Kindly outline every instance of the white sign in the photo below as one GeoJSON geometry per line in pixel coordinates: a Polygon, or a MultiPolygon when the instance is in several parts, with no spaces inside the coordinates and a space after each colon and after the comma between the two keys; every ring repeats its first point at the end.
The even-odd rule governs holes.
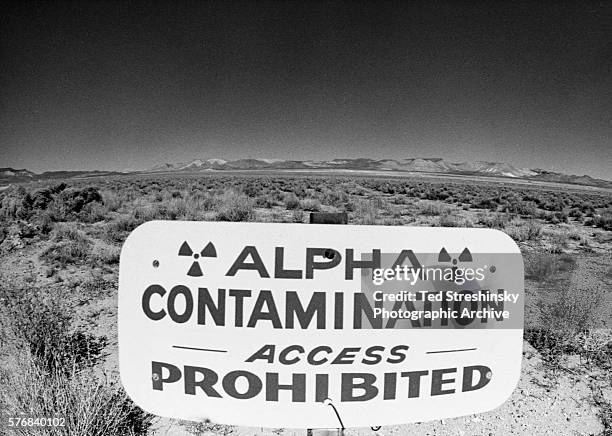
{"type": "Polygon", "coordinates": [[[400,424],[485,412],[499,406],[511,395],[520,375],[523,327],[523,262],[517,245],[505,234],[497,230],[373,226],[154,221],[141,225],[127,238],[121,253],[119,287],[119,357],[122,382],[130,397],[142,408],[159,416],[246,426],[301,428],[326,428],[400,424]]]}

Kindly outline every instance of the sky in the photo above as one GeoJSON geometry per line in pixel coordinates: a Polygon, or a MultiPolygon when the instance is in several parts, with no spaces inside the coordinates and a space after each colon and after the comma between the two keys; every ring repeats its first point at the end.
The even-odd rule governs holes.
{"type": "Polygon", "coordinates": [[[26,168],[38,172],[53,170],[142,170],[164,162],[181,162],[199,158],[236,158],[326,159],[353,157],[387,158],[440,157],[454,162],[482,160],[612,179],[612,2],[490,2],[452,2],[446,1],[357,3],[325,2],[130,2],[4,2],[0,8],[0,167],[26,168]]]}

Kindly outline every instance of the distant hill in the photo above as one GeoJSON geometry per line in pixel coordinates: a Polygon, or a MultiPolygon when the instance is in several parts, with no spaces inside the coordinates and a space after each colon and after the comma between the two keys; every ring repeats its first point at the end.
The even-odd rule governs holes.
{"type": "Polygon", "coordinates": [[[6,180],[10,180],[13,182],[22,182],[34,180],[37,175],[34,173],[25,169],[0,168],[0,181],[6,180]]]}
{"type": "MultiPolygon", "coordinates": [[[[480,161],[455,163],[439,158],[414,158],[392,159],[350,158],[318,161],[312,160],[294,160],[245,158],[235,160],[213,159],[196,159],[190,162],[174,163],[164,163],[143,171],[133,172],[143,174],[168,173],[181,172],[185,173],[218,171],[291,170],[313,171],[320,170],[355,171],[386,171],[390,173],[431,173],[442,174],[503,177],[507,178],[600,187],[612,189],[612,181],[596,179],[586,175],[581,176],[571,175],[539,169],[518,168],[506,163],[480,161]]],[[[6,184],[49,179],[63,179],[75,177],[91,177],[107,175],[130,174],[115,172],[93,171],[54,171],[37,174],[25,169],[0,168],[0,184],[6,184]]]]}
{"type": "Polygon", "coordinates": [[[327,170],[331,169],[346,170],[371,170],[395,172],[414,172],[468,175],[491,176],[572,184],[612,188],[612,181],[593,178],[587,175],[577,176],[537,169],[518,168],[506,163],[480,161],[453,163],[440,158],[375,159],[363,158],[336,159],[324,161],[305,160],[255,159],[250,158],[228,161],[220,159],[198,159],[190,162],[173,164],[167,163],[156,166],[144,172],[178,172],[238,170],[327,170]]]}
{"type": "Polygon", "coordinates": [[[4,185],[14,183],[20,183],[40,180],[63,179],[78,177],[92,177],[108,175],[115,175],[126,174],[121,172],[103,171],[51,171],[38,174],[25,169],[0,168],[0,185],[4,185]]]}

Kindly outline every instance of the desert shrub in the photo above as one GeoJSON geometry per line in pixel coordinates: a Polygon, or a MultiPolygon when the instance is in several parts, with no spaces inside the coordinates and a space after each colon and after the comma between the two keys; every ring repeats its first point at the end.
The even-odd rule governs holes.
{"type": "Polygon", "coordinates": [[[556,292],[553,301],[549,303],[545,309],[546,316],[551,320],[553,325],[576,340],[578,334],[590,331],[590,330],[601,326],[602,320],[604,296],[603,290],[599,289],[576,289],[566,286],[556,292]]]}
{"type": "Polygon", "coordinates": [[[111,212],[115,212],[120,208],[122,203],[120,199],[115,192],[111,191],[103,191],[101,193],[104,205],[107,211],[111,212]]]}
{"type": "Polygon", "coordinates": [[[93,253],[93,262],[98,263],[109,265],[115,265],[119,264],[120,256],[120,249],[116,247],[98,247],[93,253]]]}
{"type": "Polygon", "coordinates": [[[284,201],[285,207],[288,210],[293,210],[297,209],[300,205],[300,201],[298,198],[294,193],[290,193],[290,194],[285,195],[284,201]]]}
{"type": "Polygon", "coordinates": [[[123,216],[107,224],[104,228],[102,238],[104,241],[112,244],[117,244],[122,243],[130,232],[144,222],[140,219],[136,219],[133,215],[128,216],[123,216]]]}
{"type": "MultiPolygon", "coordinates": [[[[65,417],[65,427],[39,427],[35,434],[71,435],[76,434],[101,435],[145,434],[153,419],[134,405],[118,383],[111,382],[106,378],[99,378],[91,368],[101,355],[101,351],[106,342],[104,337],[96,337],[71,329],[70,311],[64,295],[57,290],[33,288],[18,288],[3,281],[0,287],[0,297],[5,303],[0,308],[0,317],[4,332],[12,330],[11,342],[0,342],[3,351],[12,357],[8,369],[0,368],[0,410],[11,416],[22,416],[65,417]]],[[[34,434],[31,427],[18,427],[13,429],[13,434],[24,435],[34,434]]]]}
{"type": "Polygon", "coordinates": [[[139,206],[135,207],[132,211],[132,215],[134,222],[143,223],[149,221],[160,219],[168,218],[168,207],[164,205],[154,204],[153,205],[139,206]]]}
{"type": "Polygon", "coordinates": [[[517,223],[513,222],[504,228],[505,232],[513,239],[517,242],[522,242],[526,241],[537,240],[541,238],[542,232],[542,226],[536,222],[529,220],[531,221],[521,222],[523,221],[517,223]]]}
{"type": "MultiPolygon", "coordinates": [[[[111,381],[106,377],[98,377],[93,370],[77,370],[72,367],[71,371],[46,370],[38,365],[36,359],[23,352],[16,354],[16,369],[0,370],[0,381],[4,387],[0,392],[0,408],[10,416],[65,417],[65,427],[39,427],[35,434],[61,436],[81,435],[102,436],[146,435],[154,417],[143,411],[132,402],[118,382],[111,381]]],[[[26,436],[32,435],[32,427],[15,427],[11,434],[26,436]]]]}
{"type": "Polygon", "coordinates": [[[593,225],[601,228],[605,230],[612,230],[612,208],[608,208],[599,214],[593,216],[593,225]]]}
{"type": "Polygon", "coordinates": [[[71,329],[72,320],[70,308],[66,298],[56,289],[43,289],[35,287],[18,288],[6,283],[0,287],[0,294],[5,303],[4,312],[12,321],[12,325],[18,337],[23,340],[32,356],[43,370],[52,372],[67,371],[74,366],[93,365],[101,356],[102,351],[106,344],[106,337],[102,336],[98,337],[78,330],[71,329]]]}
{"type": "Polygon", "coordinates": [[[216,216],[219,221],[249,221],[253,219],[254,213],[253,200],[243,193],[233,190],[225,192],[219,199],[220,201],[219,209],[216,216]]]}
{"type": "Polygon", "coordinates": [[[492,211],[496,211],[499,205],[499,203],[498,198],[486,198],[478,201],[475,201],[470,203],[472,207],[483,209],[488,209],[492,211]]]}
{"type": "Polygon", "coordinates": [[[324,204],[336,207],[342,207],[349,199],[348,194],[341,189],[337,188],[335,189],[330,189],[325,191],[323,195],[321,200],[324,204]]]}
{"type": "Polygon", "coordinates": [[[543,212],[540,216],[548,222],[552,224],[567,223],[569,220],[569,213],[565,209],[560,211],[552,211],[543,212]]]}
{"type": "Polygon", "coordinates": [[[112,291],[116,290],[117,284],[114,282],[106,280],[99,276],[92,274],[91,276],[84,279],[78,286],[78,298],[83,302],[87,302],[98,299],[107,295],[112,291]]]}
{"type": "Polygon", "coordinates": [[[80,231],[79,231],[75,225],[64,224],[62,225],[58,225],[55,232],[54,237],[54,241],[65,241],[63,240],[77,241],[85,239],[87,237],[80,231]]]}
{"type": "Polygon", "coordinates": [[[300,208],[306,211],[319,211],[321,208],[321,204],[319,200],[310,198],[300,200],[299,205],[300,208]]]}
{"type": "Polygon", "coordinates": [[[259,195],[261,196],[256,196],[254,199],[254,203],[256,207],[259,207],[269,209],[273,208],[274,206],[278,204],[278,201],[274,198],[268,195],[259,195]]]}
{"type": "Polygon", "coordinates": [[[52,201],[48,204],[47,209],[55,221],[65,221],[73,218],[77,216],[87,204],[94,202],[102,203],[102,197],[97,189],[93,187],[89,187],[83,189],[67,188],[54,197],[52,201]]]}
{"type": "Polygon", "coordinates": [[[570,345],[566,337],[559,331],[550,327],[536,328],[531,327],[524,330],[524,339],[540,352],[541,355],[544,362],[555,367],[560,366],[561,360],[564,354],[570,351],[570,345]]]}
{"type": "Polygon", "coordinates": [[[78,214],[79,221],[89,223],[93,223],[105,220],[108,216],[108,208],[101,203],[97,202],[91,202],[86,204],[78,214]]]}
{"type": "Polygon", "coordinates": [[[508,213],[518,214],[525,217],[532,217],[536,215],[537,209],[537,204],[532,201],[524,201],[514,196],[512,196],[507,199],[502,201],[499,208],[502,211],[508,213]]]}
{"type": "Polygon", "coordinates": [[[35,191],[31,196],[31,207],[34,209],[46,209],[48,205],[53,199],[53,194],[52,190],[47,188],[48,189],[43,189],[35,191]]]}
{"type": "Polygon", "coordinates": [[[553,212],[556,211],[561,211],[565,208],[565,204],[560,196],[556,195],[556,196],[549,197],[544,200],[540,202],[540,207],[545,210],[553,212]]]}
{"type": "Polygon", "coordinates": [[[91,242],[82,232],[70,227],[64,226],[57,229],[53,243],[42,252],[40,257],[47,262],[54,263],[58,263],[64,266],[68,264],[78,264],[86,261],[91,253],[91,242]]]}
{"type": "Polygon", "coordinates": [[[538,303],[546,327],[525,329],[525,339],[541,352],[545,361],[557,365],[564,354],[579,354],[598,363],[610,364],[609,360],[612,355],[612,351],[608,347],[610,340],[609,334],[600,332],[597,328],[603,325],[603,310],[604,294],[602,290],[588,289],[577,289],[569,287],[563,287],[553,295],[552,300],[538,303]]]}
{"type": "Polygon", "coordinates": [[[576,207],[575,207],[571,209],[570,210],[568,214],[570,217],[577,218],[582,218],[583,214],[582,210],[580,208],[576,207]]]}
{"type": "Polygon", "coordinates": [[[540,282],[546,281],[556,277],[556,274],[562,272],[571,272],[576,266],[576,259],[570,255],[566,254],[561,255],[549,254],[543,254],[529,257],[525,265],[525,273],[527,278],[540,282]]]}
{"type": "Polygon", "coordinates": [[[604,436],[608,436],[612,435],[612,401],[608,400],[601,387],[596,387],[592,384],[592,389],[594,390],[593,399],[594,404],[598,410],[597,414],[604,428],[603,432],[599,435],[604,436]]]}
{"type": "Polygon", "coordinates": [[[417,204],[418,210],[418,214],[428,216],[438,216],[446,214],[449,212],[448,208],[439,203],[433,202],[421,202],[417,204]]]}
{"type": "Polygon", "coordinates": [[[378,217],[378,208],[376,202],[369,200],[360,200],[355,203],[355,209],[354,213],[357,223],[367,225],[372,225],[376,224],[378,217]]]}
{"type": "Polygon", "coordinates": [[[504,229],[511,219],[510,215],[503,213],[478,213],[478,223],[485,226],[489,228],[504,229]]]}
{"type": "Polygon", "coordinates": [[[291,217],[292,222],[297,223],[303,223],[304,221],[305,215],[303,211],[299,209],[294,209],[292,215],[292,219],[291,217]]]}
{"type": "MultiPolygon", "coordinates": [[[[158,215],[153,217],[152,219],[168,219],[172,220],[183,219],[187,220],[192,219],[196,219],[198,216],[198,208],[196,202],[191,202],[182,197],[173,197],[173,199],[168,203],[166,208],[160,206],[158,210],[158,215]]],[[[151,219],[145,219],[145,221],[150,221],[151,219]]]]}
{"type": "Polygon", "coordinates": [[[597,329],[603,322],[602,304],[604,300],[603,290],[577,289],[569,287],[563,287],[553,295],[553,299],[545,302],[541,301],[538,305],[544,320],[543,327],[532,327],[525,330],[524,338],[541,353],[544,361],[548,364],[558,368],[565,354],[579,354],[598,364],[610,365],[612,350],[608,346],[610,338],[608,333],[603,333],[597,329]]]}
{"type": "Polygon", "coordinates": [[[17,213],[19,206],[20,201],[13,196],[4,196],[0,202],[0,216],[4,221],[8,221],[17,218],[17,213]]]}
{"type": "Polygon", "coordinates": [[[36,226],[25,221],[19,221],[16,226],[18,231],[17,232],[20,238],[28,239],[33,238],[37,236],[39,232],[39,228],[36,226]]]}
{"type": "Polygon", "coordinates": [[[31,219],[32,224],[36,226],[39,232],[44,235],[49,234],[53,229],[54,225],[53,220],[49,213],[45,211],[43,211],[34,215],[31,219]]]}
{"type": "Polygon", "coordinates": [[[453,215],[449,214],[447,214],[442,216],[441,215],[439,225],[442,227],[461,227],[461,223],[457,217],[453,215]]]}
{"type": "Polygon", "coordinates": [[[591,328],[579,334],[575,341],[577,349],[581,356],[585,357],[587,361],[612,371],[612,332],[608,329],[591,328]]]}
{"type": "Polygon", "coordinates": [[[137,207],[133,211],[132,215],[137,222],[142,223],[154,220],[197,220],[202,219],[205,211],[212,210],[215,204],[212,199],[205,197],[198,196],[191,198],[185,198],[179,197],[168,199],[162,204],[155,204],[137,207]]]}
{"type": "Polygon", "coordinates": [[[563,253],[566,248],[568,247],[569,233],[563,232],[550,232],[549,235],[549,251],[555,254],[559,254],[563,253]]]}

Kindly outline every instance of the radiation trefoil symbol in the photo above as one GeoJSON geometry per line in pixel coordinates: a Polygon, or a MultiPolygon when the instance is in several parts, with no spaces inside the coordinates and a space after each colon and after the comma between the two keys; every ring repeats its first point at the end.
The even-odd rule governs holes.
{"type": "Polygon", "coordinates": [[[199,277],[203,276],[203,272],[198,259],[201,257],[217,257],[216,247],[210,241],[200,253],[194,252],[186,241],[181,245],[178,254],[180,256],[192,256],[194,260],[192,264],[187,273],[188,276],[195,277],[199,277]]]}
{"type": "MultiPolygon", "coordinates": [[[[443,246],[438,256],[438,262],[452,262],[453,265],[457,265],[457,259],[452,258],[446,249],[443,246]]],[[[458,259],[459,262],[472,262],[473,260],[471,253],[467,247],[466,247],[459,256],[458,259]]]]}
{"type": "Polygon", "coordinates": [[[443,246],[438,255],[438,262],[451,262],[453,266],[452,267],[452,277],[450,281],[455,281],[456,271],[460,268],[457,266],[458,262],[472,262],[473,258],[471,253],[467,247],[463,250],[457,258],[453,258],[443,246]]]}

